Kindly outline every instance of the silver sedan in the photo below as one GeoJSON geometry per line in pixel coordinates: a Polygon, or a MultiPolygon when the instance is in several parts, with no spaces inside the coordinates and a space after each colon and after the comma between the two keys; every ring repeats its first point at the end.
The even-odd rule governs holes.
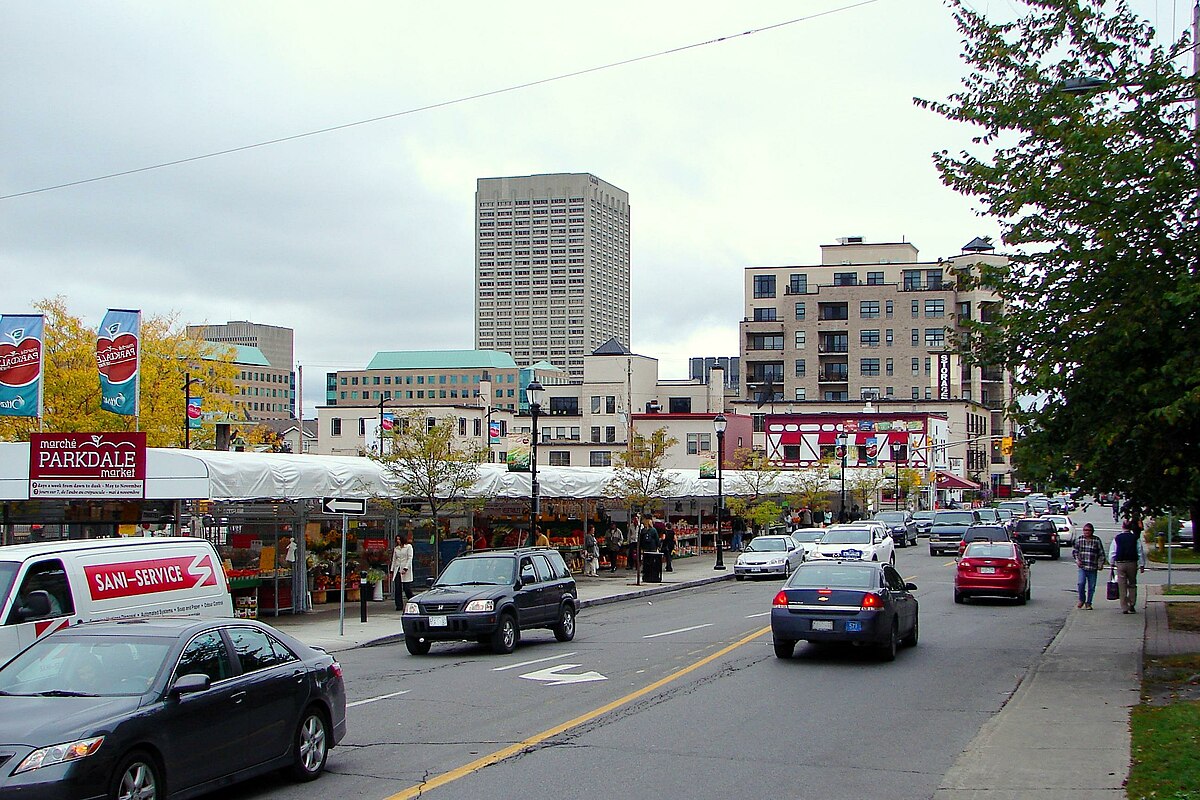
{"type": "Polygon", "coordinates": [[[787,577],[805,560],[805,548],[790,535],[759,535],[748,543],[737,559],[734,566],[734,575],[737,580],[742,580],[746,577],[774,576],[787,577]]]}

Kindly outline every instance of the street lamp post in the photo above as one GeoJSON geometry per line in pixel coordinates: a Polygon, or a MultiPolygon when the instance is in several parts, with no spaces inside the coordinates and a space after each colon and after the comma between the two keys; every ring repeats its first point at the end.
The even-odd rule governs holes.
{"type": "Polygon", "coordinates": [[[536,539],[537,520],[539,515],[539,486],[537,477],[538,421],[545,388],[536,378],[527,385],[526,392],[531,418],[531,499],[529,539],[528,544],[532,546],[536,539]]]}
{"type": "Polygon", "coordinates": [[[899,477],[899,469],[900,463],[898,459],[895,464],[894,503],[894,509],[898,510],[900,506],[900,495],[899,490],[900,486],[899,477]]]}
{"type": "Polygon", "coordinates": [[[847,439],[846,435],[842,434],[837,439],[841,454],[840,489],[839,512],[838,518],[840,522],[844,522],[848,519],[845,509],[845,480],[847,457],[847,439]]]}
{"type": "Polygon", "coordinates": [[[714,570],[725,570],[721,538],[722,532],[721,528],[723,517],[723,488],[722,484],[723,450],[724,435],[727,425],[727,421],[723,414],[719,413],[713,420],[717,438],[717,494],[716,517],[716,558],[714,570]]]}

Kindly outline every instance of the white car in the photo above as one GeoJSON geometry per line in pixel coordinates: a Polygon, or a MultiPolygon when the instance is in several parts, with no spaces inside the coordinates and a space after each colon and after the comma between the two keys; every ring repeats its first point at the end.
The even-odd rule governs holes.
{"type": "Polygon", "coordinates": [[[737,557],[734,567],[734,575],[737,580],[742,580],[747,577],[779,576],[786,578],[805,560],[805,547],[790,535],[781,535],[762,535],[754,537],[737,557]]]}
{"type": "Polygon", "coordinates": [[[1076,537],[1075,526],[1070,517],[1066,515],[1055,515],[1043,515],[1041,518],[1053,521],[1057,531],[1060,544],[1067,545],[1073,545],[1076,537]]]}
{"type": "Polygon", "coordinates": [[[844,559],[884,562],[894,565],[895,561],[894,544],[890,535],[883,527],[877,524],[852,523],[835,525],[827,529],[820,542],[816,546],[813,558],[844,559]]]}
{"type": "Polygon", "coordinates": [[[812,527],[808,528],[798,528],[791,533],[792,537],[801,544],[805,551],[805,558],[810,559],[814,557],[817,545],[826,532],[825,528],[812,527]]]}

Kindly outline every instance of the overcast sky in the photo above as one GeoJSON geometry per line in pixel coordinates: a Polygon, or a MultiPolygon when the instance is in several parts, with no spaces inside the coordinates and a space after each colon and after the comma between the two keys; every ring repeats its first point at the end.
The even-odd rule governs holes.
{"type": "MultiPolygon", "coordinates": [[[[107,307],[136,308],[191,324],[246,320],[295,328],[296,360],[305,368],[305,409],[323,401],[326,371],[363,367],[376,351],[473,348],[473,203],[476,178],[558,172],[589,172],[629,192],[632,212],[632,350],[659,359],[662,378],[685,378],[689,355],[737,355],[744,266],[817,263],[820,246],[847,235],[916,244],[923,260],[954,255],[975,236],[998,236],[998,225],[940,183],[929,155],[967,146],[971,132],[913,106],[913,96],[940,100],[960,86],[960,40],[947,9],[935,0],[715,3],[609,0],[603,3],[234,2],[39,2],[0,5],[0,196],[28,191],[416,109],[723,37],[732,39],[626,65],[286,142],[108,180],[0,200],[0,313],[28,313],[36,300],[62,294],[72,312],[97,325],[107,307]],[[746,36],[735,35],[803,17],[811,18],[746,36]]],[[[1190,23],[1190,4],[1155,3],[1163,27],[1190,23]]],[[[1011,16],[1015,1],[974,5],[1011,16]]]]}

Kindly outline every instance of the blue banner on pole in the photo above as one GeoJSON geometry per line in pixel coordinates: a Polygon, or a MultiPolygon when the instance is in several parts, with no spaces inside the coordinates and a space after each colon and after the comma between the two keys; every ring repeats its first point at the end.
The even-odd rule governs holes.
{"type": "Polygon", "coordinates": [[[40,417],[43,368],[43,344],[44,320],[42,315],[1,315],[0,320],[0,416],[17,416],[40,417]]]}
{"type": "Polygon", "coordinates": [[[96,345],[96,358],[102,395],[100,408],[113,413],[135,417],[139,412],[140,340],[141,311],[109,309],[100,327],[96,345]]]}

